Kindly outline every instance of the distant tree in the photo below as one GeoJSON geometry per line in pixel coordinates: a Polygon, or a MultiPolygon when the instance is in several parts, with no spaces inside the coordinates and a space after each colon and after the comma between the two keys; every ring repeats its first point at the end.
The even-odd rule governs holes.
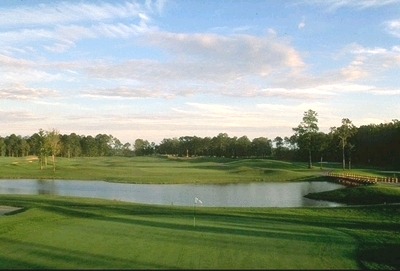
{"type": "Polygon", "coordinates": [[[296,128],[292,128],[295,133],[296,137],[298,141],[297,144],[299,148],[304,149],[308,151],[308,168],[312,169],[312,154],[313,146],[312,142],[313,138],[319,129],[317,123],[318,121],[316,112],[310,109],[308,111],[304,112],[302,122],[296,128]]]}
{"type": "Polygon", "coordinates": [[[82,154],[83,156],[94,157],[98,156],[98,152],[97,143],[94,137],[90,135],[86,136],[81,136],[80,139],[80,143],[82,150],[82,154]]]}
{"type": "Polygon", "coordinates": [[[348,151],[348,169],[351,170],[352,166],[351,168],[352,164],[351,165],[352,158],[352,154],[355,150],[355,144],[348,142],[347,146],[348,148],[347,147],[348,151]]]}
{"type": "Polygon", "coordinates": [[[123,146],[123,155],[126,156],[133,156],[133,151],[131,149],[131,144],[129,143],[125,143],[123,146]]]}
{"type": "Polygon", "coordinates": [[[95,140],[97,144],[98,154],[100,156],[109,156],[111,153],[112,149],[111,145],[113,142],[114,137],[111,135],[102,134],[98,134],[97,136],[96,134],[95,140]]]}
{"type": "Polygon", "coordinates": [[[229,145],[230,142],[228,134],[224,133],[219,133],[218,135],[213,137],[212,140],[212,147],[214,155],[218,157],[228,156],[229,157],[230,156],[227,152],[229,145]]]}
{"type": "Polygon", "coordinates": [[[346,165],[345,158],[345,148],[347,143],[347,139],[355,134],[356,134],[357,130],[356,128],[348,118],[343,118],[342,120],[342,124],[339,128],[333,127],[332,129],[337,136],[339,137],[342,149],[342,162],[343,170],[345,170],[345,163],[346,165]]]}
{"type": "Polygon", "coordinates": [[[39,132],[35,134],[32,136],[36,146],[35,147],[35,151],[38,157],[40,169],[42,170],[47,164],[47,151],[49,151],[45,148],[47,147],[46,142],[46,135],[44,130],[43,129],[39,129],[39,132]]]}
{"type": "Polygon", "coordinates": [[[150,144],[149,141],[139,138],[137,139],[136,139],[133,148],[134,146],[135,155],[140,156],[153,154],[153,149],[155,144],[150,144]]]}
{"type": "Polygon", "coordinates": [[[21,155],[22,157],[27,156],[28,156],[30,150],[30,146],[28,140],[28,138],[26,137],[22,138],[21,138],[19,146],[20,146],[21,155]]]}
{"type": "Polygon", "coordinates": [[[56,164],[55,160],[56,156],[60,151],[61,150],[60,137],[59,131],[53,128],[53,129],[46,132],[45,142],[46,142],[52,158],[53,168],[53,172],[55,172],[56,168],[56,164]]]}
{"type": "Polygon", "coordinates": [[[12,135],[6,137],[5,140],[6,148],[8,155],[8,156],[13,157],[15,156],[16,158],[18,155],[19,145],[20,137],[14,134],[10,134],[12,135]]]}
{"type": "Polygon", "coordinates": [[[252,154],[256,156],[257,157],[265,158],[267,156],[271,155],[271,153],[272,147],[271,140],[265,137],[260,137],[258,138],[254,138],[251,143],[252,154]]]}
{"type": "Polygon", "coordinates": [[[6,148],[5,139],[1,137],[0,138],[0,156],[4,157],[6,154],[6,148]]]}
{"type": "Polygon", "coordinates": [[[330,141],[330,137],[329,135],[322,132],[319,132],[315,134],[313,142],[314,146],[320,157],[320,169],[322,169],[323,157],[325,156],[329,146],[330,141]]]}
{"type": "Polygon", "coordinates": [[[236,140],[236,155],[239,157],[247,157],[250,155],[251,147],[251,142],[248,138],[248,137],[244,135],[236,140]]]}
{"type": "Polygon", "coordinates": [[[284,142],[285,141],[281,138],[283,137],[278,136],[276,137],[275,137],[273,141],[275,144],[275,154],[276,158],[280,159],[281,158],[282,158],[284,142]]]}

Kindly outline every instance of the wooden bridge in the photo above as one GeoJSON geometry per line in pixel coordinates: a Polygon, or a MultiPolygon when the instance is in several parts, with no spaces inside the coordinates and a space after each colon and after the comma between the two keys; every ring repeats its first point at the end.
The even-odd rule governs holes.
{"type": "Polygon", "coordinates": [[[328,172],[327,176],[344,185],[349,186],[369,185],[379,183],[377,182],[394,183],[398,183],[398,178],[385,177],[381,177],[369,176],[355,174],[347,173],[334,173],[328,172]]]}

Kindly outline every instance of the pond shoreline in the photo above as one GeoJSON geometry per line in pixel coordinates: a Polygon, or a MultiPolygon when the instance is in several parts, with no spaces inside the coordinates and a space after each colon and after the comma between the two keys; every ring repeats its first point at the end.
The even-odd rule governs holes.
{"type": "Polygon", "coordinates": [[[182,184],[147,184],[113,183],[102,181],[70,180],[58,180],[14,179],[4,180],[0,180],[0,194],[42,194],[98,198],[132,202],[150,204],[172,205],[185,206],[193,206],[195,197],[201,198],[202,202],[201,206],[214,207],[293,207],[316,206],[339,206],[342,204],[329,201],[317,201],[313,199],[308,199],[303,196],[310,193],[333,190],[344,187],[343,185],[327,182],[314,181],[292,182],[264,182],[242,183],[220,184],[190,183],[182,184]]]}

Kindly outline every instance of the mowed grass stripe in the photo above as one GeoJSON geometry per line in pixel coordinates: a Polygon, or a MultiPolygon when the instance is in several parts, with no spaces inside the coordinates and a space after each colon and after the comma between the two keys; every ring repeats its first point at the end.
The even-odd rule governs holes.
{"type": "Polygon", "coordinates": [[[355,238],[338,230],[310,225],[257,217],[249,214],[237,215],[229,209],[209,208],[199,208],[196,218],[196,227],[193,226],[193,214],[191,208],[138,205],[90,199],[77,199],[49,196],[19,196],[16,200],[21,199],[28,208],[25,212],[0,218],[0,268],[169,268],[201,269],[205,268],[236,269],[259,268],[285,268],[328,269],[333,267],[351,269],[359,267],[355,255],[357,243],[355,238]]]}

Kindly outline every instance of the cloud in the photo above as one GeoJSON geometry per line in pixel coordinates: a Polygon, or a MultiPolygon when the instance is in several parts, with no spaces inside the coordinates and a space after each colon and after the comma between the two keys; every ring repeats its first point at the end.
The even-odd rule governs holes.
{"type": "Polygon", "coordinates": [[[305,27],[305,18],[303,15],[302,20],[298,25],[298,28],[301,29],[305,27]]]}
{"type": "Polygon", "coordinates": [[[155,90],[150,88],[130,87],[122,86],[112,88],[107,88],[91,90],[86,90],[81,92],[84,97],[103,98],[119,98],[123,99],[130,98],[170,98],[174,95],[168,93],[164,93],[160,90],[155,90]]]}
{"type": "Polygon", "coordinates": [[[396,37],[399,37],[400,39],[400,19],[395,19],[397,20],[392,20],[384,22],[385,28],[386,31],[390,34],[396,37]]]}
{"type": "Polygon", "coordinates": [[[244,80],[248,77],[268,77],[272,72],[297,69],[305,66],[299,53],[285,41],[272,37],[258,37],[247,35],[230,35],[226,36],[208,33],[198,34],[180,34],[165,32],[154,31],[141,37],[140,41],[165,53],[164,61],[145,59],[133,59],[118,63],[104,63],[100,65],[94,65],[86,69],[87,74],[92,77],[105,79],[110,78],[125,78],[147,83],[156,82],[175,82],[173,88],[184,85],[188,88],[196,87],[200,84],[229,84],[229,82],[244,80]]]}
{"type": "MultiPolygon", "coordinates": [[[[40,117],[36,116],[30,112],[21,110],[17,110],[7,111],[0,110],[0,119],[1,117],[3,123],[11,123],[11,124],[23,122],[30,122],[40,120],[46,118],[44,117],[40,117]]],[[[18,126],[19,125],[20,127],[20,124],[16,125],[18,126]]],[[[17,131],[12,131],[15,132],[17,131]]]]}
{"type": "Polygon", "coordinates": [[[138,3],[125,1],[127,2],[117,4],[103,3],[95,4],[91,3],[79,2],[74,3],[70,2],[55,2],[51,4],[41,4],[33,6],[23,6],[12,8],[4,8],[0,9],[0,16],[2,19],[0,22],[0,26],[24,26],[35,27],[41,25],[52,25],[69,23],[73,22],[98,21],[116,18],[125,18],[138,17],[140,13],[144,13],[143,7],[141,7],[138,3]]]}
{"type": "Polygon", "coordinates": [[[330,11],[334,11],[340,8],[347,7],[362,9],[367,8],[373,8],[383,6],[400,3],[400,0],[346,0],[304,0],[295,4],[302,4],[322,6],[326,6],[329,12],[330,11]]]}
{"type": "MultiPolygon", "coordinates": [[[[152,20],[150,16],[151,10],[135,2],[111,3],[101,3],[97,4],[87,3],[71,3],[64,2],[52,4],[43,4],[36,6],[26,6],[9,9],[0,9],[0,26],[4,26],[4,30],[0,32],[0,44],[4,46],[9,46],[15,44],[20,45],[26,43],[37,42],[46,49],[53,52],[63,52],[73,46],[78,40],[90,38],[127,38],[144,33],[144,32],[156,29],[155,27],[150,25],[152,20]],[[118,23],[114,23],[116,19],[120,19],[118,23]]],[[[158,1],[154,3],[150,1],[147,6],[157,5],[159,10],[164,5],[158,1]]]]}
{"type": "Polygon", "coordinates": [[[355,43],[353,43],[345,47],[344,52],[349,54],[355,55],[355,58],[346,70],[352,72],[362,71],[362,76],[366,76],[366,75],[384,71],[390,69],[397,68],[400,64],[400,49],[396,46],[391,47],[393,48],[388,49],[380,47],[376,47],[372,48],[364,47],[355,43]]]}
{"type": "Polygon", "coordinates": [[[261,71],[263,66],[272,66],[299,67],[304,65],[304,64],[298,52],[284,41],[271,37],[259,37],[242,34],[234,34],[225,36],[209,33],[186,34],[156,31],[148,33],[144,38],[150,45],[158,47],[175,56],[179,56],[187,60],[192,60],[196,59],[203,60],[209,60],[213,59],[217,62],[238,62],[239,65],[253,63],[253,66],[261,66],[261,71]]]}
{"type": "Polygon", "coordinates": [[[25,100],[42,98],[49,97],[55,97],[59,96],[59,95],[58,91],[48,89],[44,88],[31,88],[27,87],[23,84],[17,83],[13,83],[15,84],[4,85],[0,85],[0,100],[6,99],[17,100],[25,100]]]}

